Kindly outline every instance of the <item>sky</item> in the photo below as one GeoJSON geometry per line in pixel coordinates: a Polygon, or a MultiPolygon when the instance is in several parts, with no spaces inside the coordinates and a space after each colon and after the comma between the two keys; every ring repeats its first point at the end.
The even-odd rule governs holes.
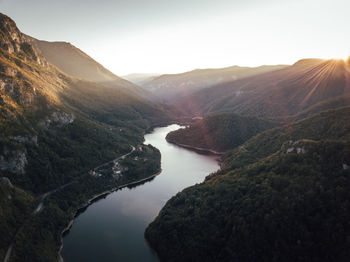
{"type": "Polygon", "coordinates": [[[345,58],[350,55],[350,14],[350,1],[346,0],[177,0],[44,0],[0,0],[0,11],[14,19],[22,32],[42,40],[69,42],[82,50],[117,75],[124,75],[132,73],[178,73],[200,68],[217,68],[235,65],[246,66],[257,66],[267,64],[291,64],[302,58],[345,58]]]}

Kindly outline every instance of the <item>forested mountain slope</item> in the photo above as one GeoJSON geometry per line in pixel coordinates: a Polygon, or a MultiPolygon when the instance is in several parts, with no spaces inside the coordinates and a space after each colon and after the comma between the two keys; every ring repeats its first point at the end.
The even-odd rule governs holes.
{"type": "Polygon", "coordinates": [[[203,183],[186,189],[169,200],[156,219],[146,230],[146,237],[163,261],[340,261],[347,261],[350,254],[349,241],[350,229],[349,225],[350,155],[350,106],[341,109],[327,111],[295,123],[266,131],[254,137],[227,155],[222,169],[208,177],[203,183]]]}
{"type": "MultiPolygon", "coordinates": [[[[32,45],[27,36],[22,34],[10,18],[0,13],[0,189],[0,194],[5,197],[0,204],[0,219],[2,235],[0,242],[0,259],[3,259],[7,250],[12,250],[10,261],[57,261],[61,232],[74,215],[75,211],[91,197],[117,185],[135,179],[128,176],[117,181],[111,175],[98,180],[86,173],[99,165],[129,152],[133,146],[142,144],[145,131],[155,125],[167,123],[171,117],[169,111],[146,100],[124,87],[110,86],[68,76],[54,66],[32,45]],[[61,197],[53,196],[49,198],[58,189],[69,185],[64,193],[59,191],[61,197]],[[34,211],[34,207],[45,200],[43,211],[34,211]]],[[[158,150],[147,146],[149,163],[142,166],[146,174],[159,170],[160,158],[158,150]]]]}
{"type": "Polygon", "coordinates": [[[226,113],[226,114],[211,115],[203,119],[192,124],[188,127],[171,132],[166,137],[167,141],[173,143],[180,145],[184,145],[192,147],[221,152],[229,150],[243,143],[250,138],[267,129],[273,128],[279,124],[277,123],[267,121],[253,117],[243,117],[233,114],[226,113]]]}

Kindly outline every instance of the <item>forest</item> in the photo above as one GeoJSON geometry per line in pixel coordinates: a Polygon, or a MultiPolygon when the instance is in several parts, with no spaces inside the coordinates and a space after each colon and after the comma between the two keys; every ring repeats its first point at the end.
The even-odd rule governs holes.
{"type": "Polygon", "coordinates": [[[222,169],[208,176],[204,182],[186,189],[169,200],[156,219],[148,227],[145,234],[146,238],[157,251],[161,259],[165,261],[226,261],[347,261],[350,254],[349,200],[350,180],[349,107],[326,111],[295,123],[266,131],[252,138],[225,155],[222,169]]]}

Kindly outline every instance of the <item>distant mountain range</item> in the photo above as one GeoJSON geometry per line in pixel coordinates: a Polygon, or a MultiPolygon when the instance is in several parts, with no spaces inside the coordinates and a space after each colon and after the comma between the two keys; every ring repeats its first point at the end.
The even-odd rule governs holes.
{"type": "Polygon", "coordinates": [[[172,103],[176,100],[180,100],[185,97],[195,92],[215,85],[234,81],[243,78],[283,68],[287,66],[281,65],[275,66],[262,66],[254,68],[234,66],[225,68],[211,69],[199,69],[179,74],[166,74],[151,78],[140,83],[140,85],[152,92],[156,95],[158,99],[162,102],[172,103]]]}
{"type": "Polygon", "coordinates": [[[142,86],[146,82],[150,81],[155,78],[161,75],[162,74],[152,73],[148,73],[144,74],[140,73],[132,73],[134,74],[130,74],[123,76],[122,77],[127,80],[135,84],[142,86]]]}
{"type": "Polygon", "coordinates": [[[196,92],[180,100],[177,100],[177,105],[187,113],[193,115],[204,115],[210,113],[231,112],[244,115],[273,118],[280,117],[285,117],[296,114],[317,104],[333,98],[341,97],[350,94],[350,67],[349,63],[342,60],[303,59],[291,66],[285,67],[281,69],[216,85],[196,92]]]}

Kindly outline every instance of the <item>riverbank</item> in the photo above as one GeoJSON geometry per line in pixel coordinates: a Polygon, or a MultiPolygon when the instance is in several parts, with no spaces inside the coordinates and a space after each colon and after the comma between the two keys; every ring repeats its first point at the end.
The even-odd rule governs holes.
{"type": "MultiPolygon", "coordinates": [[[[63,237],[63,248],[61,254],[65,262],[85,261],[89,262],[100,261],[159,262],[157,255],[147,244],[144,236],[145,228],[152,222],[166,202],[170,198],[185,188],[204,181],[205,177],[219,168],[217,157],[212,155],[196,154],[187,149],[171,145],[165,139],[166,134],[182,127],[178,125],[172,125],[156,129],[150,134],[145,135],[145,144],[154,146],[161,152],[161,163],[162,173],[154,180],[150,175],[156,171],[145,173],[129,183],[126,179],[123,183],[119,183],[120,187],[127,186],[122,190],[118,190],[105,197],[103,195],[97,196],[98,191],[94,191],[99,200],[82,211],[75,220],[70,230],[63,237]],[[147,182],[146,176],[152,180],[147,182]]],[[[144,161],[139,159],[140,163],[146,164],[149,160],[144,161]]],[[[135,160],[133,156],[128,160],[135,160]]],[[[137,171],[132,174],[138,175],[137,171]]]]}
{"type": "Polygon", "coordinates": [[[162,172],[162,168],[154,174],[145,178],[140,179],[136,181],[134,181],[115,187],[111,189],[95,195],[89,199],[86,203],[81,206],[75,211],[73,215],[73,219],[70,220],[67,226],[62,231],[60,236],[61,242],[58,253],[58,258],[59,262],[64,262],[64,260],[62,256],[61,257],[61,252],[63,248],[63,238],[64,234],[68,232],[72,226],[76,218],[80,213],[81,211],[85,209],[90,205],[92,204],[102,196],[106,196],[114,192],[124,188],[127,187],[139,184],[151,180],[157,176],[162,172]]]}
{"type": "Polygon", "coordinates": [[[204,148],[196,147],[188,145],[175,142],[170,140],[166,137],[166,141],[177,146],[178,146],[195,151],[199,153],[204,153],[216,155],[220,156],[225,154],[227,152],[220,152],[213,150],[204,148]]]}
{"type": "Polygon", "coordinates": [[[126,186],[130,186],[150,180],[160,172],[160,154],[159,150],[149,145],[142,144],[136,147],[130,145],[130,151],[108,163],[114,162],[118,160],[118,168],[113,165],[104,167],[100,170],[98,175],[94,175],[86,171],[70,182],[50,191],[38,196],[30,209],[26,218],[15,234],[12,242],[3,253],[3,258],[7,261],[22,261],[22,254],[28,254],[28,242],[31,250],[38,258],[34,261],[58,261],[59,257],[58,253],[61,249],[63,231],[68,230],[72,223],[72,220],[82,208],[87,206],[92,203],[95,199],[113,191],[126,186]],[[41,253],[42,247],[42,243],[45,243],[45,255],[41,253]],[[41,236],[41,242],[31,240],[33,239],[39,239],[41,236]]]}

